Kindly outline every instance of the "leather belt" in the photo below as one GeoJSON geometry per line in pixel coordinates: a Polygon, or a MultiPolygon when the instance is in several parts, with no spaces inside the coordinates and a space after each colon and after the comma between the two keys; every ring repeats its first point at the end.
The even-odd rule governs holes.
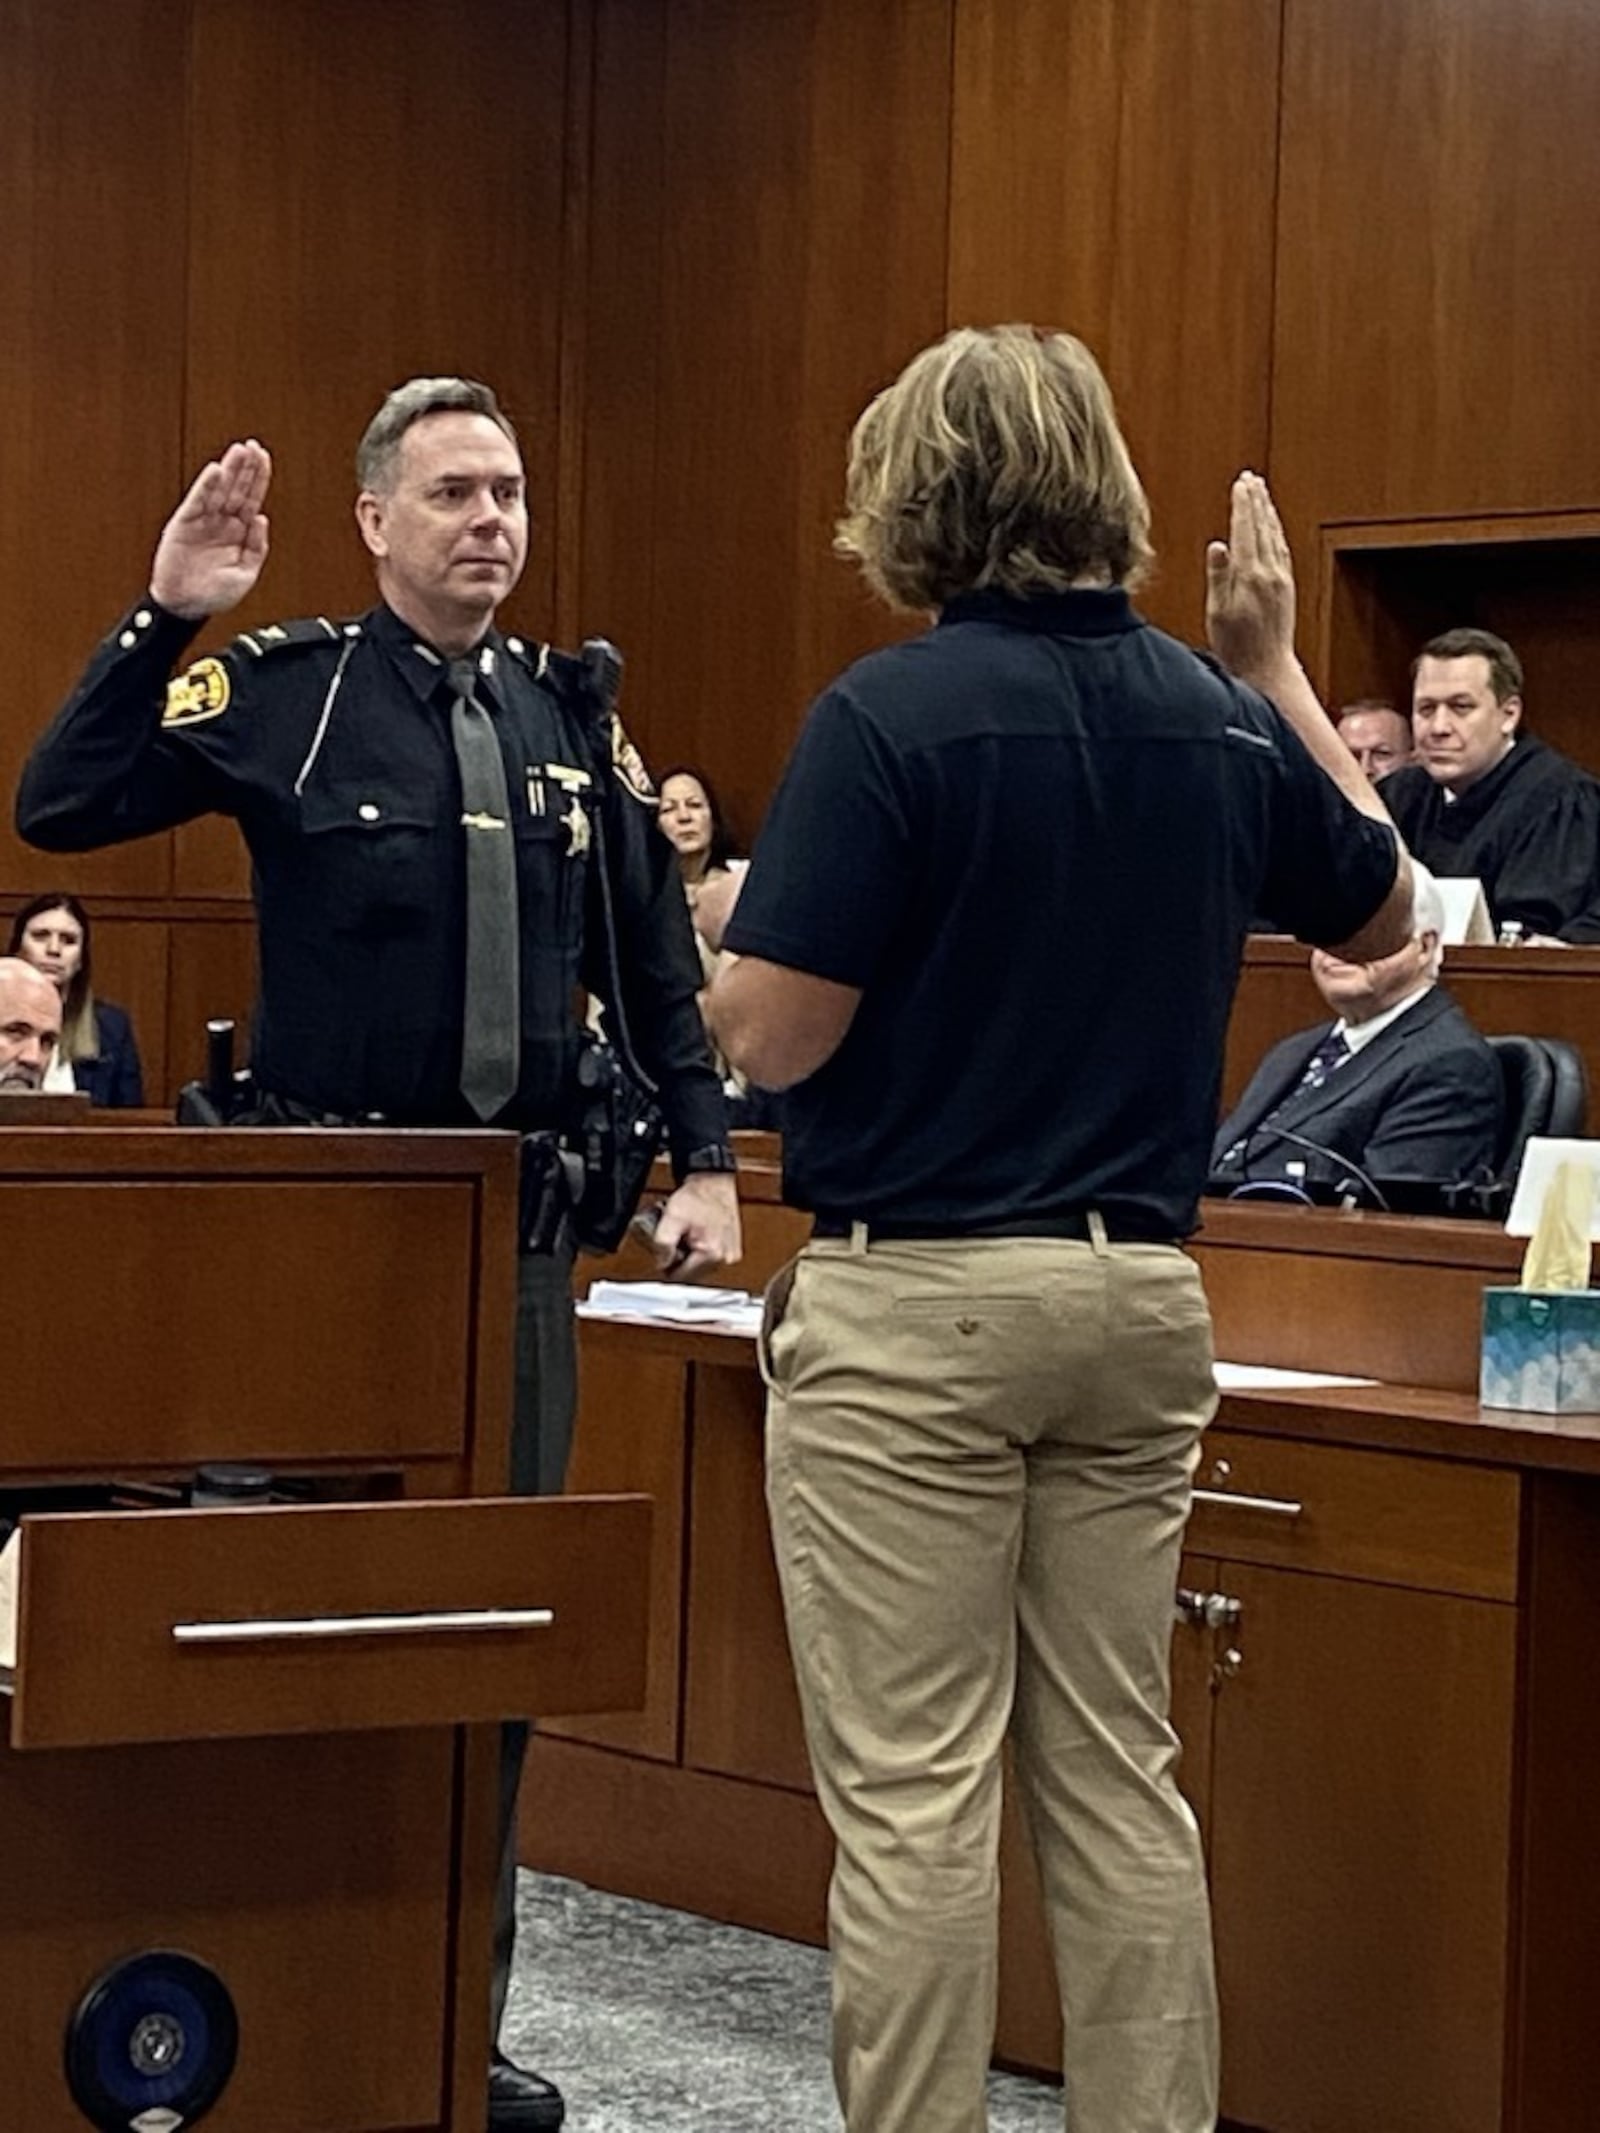
{"type": "MultiPolygon", "coordinates": [[[[1055,1215],[1022,1216],[1009,1221],[942,1225],[924,1220],[895,1221],[861,1217],[869,1242],[951,1242],[1034,1238],[1090,1241],[1089,1210],[1073,1210],[1055,1215]]],[[[1125,1214],[1103,1216],[1106,1241],[1118,1244],[1132,1243],[1175,1244],[1179,1241],[1170,1229],[1163,1229],[1156,1219],[1125,1214]]],[[[819,1214],[815,1219],[812,1235],[817,1240],[849,1239],[856,1223],[851,1218],[819,1214]]]]}

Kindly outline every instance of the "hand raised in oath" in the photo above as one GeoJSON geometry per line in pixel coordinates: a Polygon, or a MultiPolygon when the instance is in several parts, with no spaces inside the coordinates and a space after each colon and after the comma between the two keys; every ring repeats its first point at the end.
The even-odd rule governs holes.
{"type": "Polygon", "coordinates": [[[1272,681],[1295,659],[1295,588],[1292,557],[1279,516],[1264,478],[1245,470],[1232,484],[1229,539],[1209,543],[1206,554],[1207,601],[1206,623],[1209,642],[1220,659],[1238,677],[1270,691],[1272,681]]]}
{"type": "Polygon", "coordinates": [[[156,601],[170,612],[195,620],[231,610],[252,590],[269,553],[269,526],[264,506],[272,471],[270,453],[254,439],[234,443],[200,472],[161,533],[153,561],[150,589],[156,601]]]}

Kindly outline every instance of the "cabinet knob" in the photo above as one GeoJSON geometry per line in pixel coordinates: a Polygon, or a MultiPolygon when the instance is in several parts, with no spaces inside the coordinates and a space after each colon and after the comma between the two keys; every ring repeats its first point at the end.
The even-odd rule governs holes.
{"type": "Polygon", "coordinates": [[[1175,1611],[1177,1618],[1193,1627],[1209,1629],[1235,1629],[1242,1619],[1242,1603],[1232,1596],[1219,1592],[1203,1592],[1188,1588],[1178,1587],[1175,1597],[1175,1611]]]}

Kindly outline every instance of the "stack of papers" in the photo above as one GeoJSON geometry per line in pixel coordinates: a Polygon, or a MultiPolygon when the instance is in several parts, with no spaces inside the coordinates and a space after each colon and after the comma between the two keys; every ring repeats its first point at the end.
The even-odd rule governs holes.
{"type": "Polygon", "coordinates": [[[702,1327],[708,1330],[752,1335],[760,1328],[761,1302],[744,1290],[661,1282],[623,1282],[600,1280],[592,1284],[587,1300],[576,1307],[580,1317],[702,1327]]]}

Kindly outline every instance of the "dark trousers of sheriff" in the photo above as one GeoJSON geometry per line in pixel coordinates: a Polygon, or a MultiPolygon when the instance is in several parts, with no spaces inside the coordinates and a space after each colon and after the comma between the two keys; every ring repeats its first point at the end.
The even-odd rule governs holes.
{"type": "MultiPolygon", "coordinates": [[[[517,1495],[556,1494],[562,1490],[572,1441],[576,1404],[576,1341],[571,1289],[574,1250],[565,1238],[550,1252],[524,1254],[519,1261],[515,1389],[510,1488],[517,1495]]],[[[500,1815],[500,1868],[496,1894],[491,1991],[491,2045],[498,2040],[509,1984],[515,1937],[518,1790],[529,1730],[527,1721],[511,1721],[502,1728],[500,1815]]]]}

